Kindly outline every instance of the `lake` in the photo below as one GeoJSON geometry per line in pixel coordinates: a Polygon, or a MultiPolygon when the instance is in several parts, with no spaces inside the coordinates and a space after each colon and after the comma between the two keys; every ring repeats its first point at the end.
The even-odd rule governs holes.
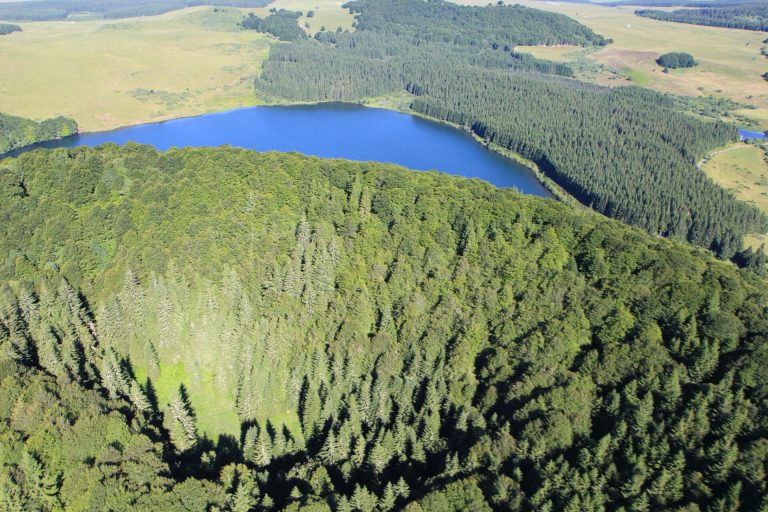
{"type": "Polygon", "coordinates": [[[739,134],[741,138],[746,139],[765,139],[766,135],[764,132],[752,131],[744,129],[739,129],[739,134]]]}
{"type": "Polygon", "coordinates": [[[390,110],[370,108],[352,104],[328,103],[316,105],[255,107],[124,128],[106,132],[86,133],[33,146],[51,148],[60,147],[93,146],[109,142],[121,144],[131,141],[151,145],[162,151],[174,147],[227,145],[262,151],[291,151],[322,157],[394,163],[414,170],[437,170],[451,174],[482,179],[499,187],[513,187],[524,193],[547,197],[551,196],[530,170],[485,148],[466,133],[446,125],[390,110]]]}

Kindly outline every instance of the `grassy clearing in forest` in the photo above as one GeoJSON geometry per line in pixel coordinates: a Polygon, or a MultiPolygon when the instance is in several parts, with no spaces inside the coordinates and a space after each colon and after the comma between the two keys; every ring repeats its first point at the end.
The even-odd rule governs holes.
{"type": "Polygon", "coordinates": [[[733,191],[739,199],[753,204],[764,212],[768,213],[768,164],[763,150],[756,146],[740,143],[715,154],[701,168],[715,181],[725,188],[733,191]]]}
{"type": "MultiPolygon", "coordinates": [[[[768,214],[768,163],[764,152],[760,147],[740,143],[716,153],[702,165],[702,169],[716,182],[725,188],[732,191],[737,198],[754,205],[768,214]]],[[[745,237],[745,246],[757,248],[764,244],[768,245],[768,234],[756,234],[745,237]]]]}
{"type": "Polygon", "coordinates": [[[271,8],[281,9],[285,9],[302,12],[303,16],[299,20],[300,25],[304,27],[308,24],[309,26],[308,31],[312,34],[319,32],[323,26],[330,31],[334,31],[340,27],[344,30],[352,30],[353,15],[346,9],[341,7],[347,1],[331,0],[277,0],[265,8],[253,9],[249,9],[248,12],[253,12],[259,16],[266,16],[271,8]],[[311,10],[315,14],[311,17],[307,17],[307,13],[311,10]]]}

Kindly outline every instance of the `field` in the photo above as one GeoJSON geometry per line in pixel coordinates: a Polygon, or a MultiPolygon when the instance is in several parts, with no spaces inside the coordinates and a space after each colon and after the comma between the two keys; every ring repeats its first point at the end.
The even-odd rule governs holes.
{"type": "MultiPolygon", "coordinates": [[[[251,31],[242,31],[237,27],[245,12],[253,12],[264,17],[270,9],[243,9],[199,7],[172,12],[160,16],[119,20],[40,22],[22,23],[23,32],[0,38],[0,112],[38,119],[59,115],[73,117],[84,131],[96,131],[253,105],[258,102],[251,85],[269,51],[270,37],[251,31]]],[[[324,26],[329,30],[352,29],[352,16],[338,2],[325,0],[280,0],[269,6],[303,11],[302,24],[308,23],[310,32],[318,31],[324,26]],[[310,9],[316,14],[310,18],[305,17],[310,9]]]]}
{"type": "Polygon", "coordinates": [[[252,80],[259,73],[261,61],[267,56],[270,42],[267,37],[256,32],[239,30],[237,26],[243,14],[235,9],[217,9],[204,7],[178,11],[155,17],[103,21],[22,23],[23,32],[0,38],[0,112],[38,119],[61,115],[73,117],[85,131],[95,131],[251,105],[257,101],[253,93],[252,80]]]}
{"type": "MultiPolygon", "coordinates": [[[[725,188],[732,191],[738,198],[754,205],[768,214],[768,165],[764,151],[756,146],[739,143],[716,153],[702,165],[702,169],[715,181],[725,188]]],[[[746,246],[758,247],[762,244],[768,242],[768,237],[764,234],[747,237],[746,246]]]]}
{"type": "MultiPolygon", "coordinates": [[[[586,55],[581,54],[581,59],[600,66],[600,71],[592,78],[597,82],[609,85],[635,84],[661,91],[690,96],[707,95],[728,98],[739,102],[756,106],[758,110],[745,110],[738,112],[752,121],[751,126],[768,128],[768,87],[760,75],[768,71],[768,61],[760,52],[765,33],[663,22],[635,16],[635,7],[629,6],[616,8],[582,4],[523,0],[518,3],[534,8],[566,14],[605,36],[614,39],[614,43],[586,55]],[[700,64],[694,68],[664,73],[654,61],[659,55],[671,51],[681,51],[691,53],[700,64]]],[[[537,57],[561,59],[570,56],[559,47],[532,51],[537,57]]],[[[458,3],[486,5],[488,0],[462,0],[458,3]]]]}
{"type": "Polygon", "coordinates": [[[703,170],[714,180],[721,184],[725,188],[734,192],[740,199],[753,204],[762,210],[768,213],[768,163],[766,163],[765,154],[761,148],[751,145],[740,143],[715,154],[702,166],[703,170]]]}
{"type": "Polygon", "coordinates": [[[312,35],[324,27],[328,30],[332,31],[340,27],[344,30],[353,30],[352,25],[353,17],[348,10],[341,7],[347,0],[340,1],[336,0],[277,0],[265,8],[247,10],[261,16],[266,16],[270,8],[285,9],[302,12],[303,16],[299,19],[299,23],[303,26],[308,25],[308,30],[312,35]],[[310,9],[314,14],[313,18],[306,16],[310,9]]]}
{"type": "Polygon", "coordinates": [[[550,60],[560,62],[566,62],[573,61],[584,52],[584,49],[578,46],[568,45],[555,45],[551,46],[518,46],[514,49],[519,52],[532,54],[537,58],[550,60]]]}
{"type": "MultiPolygon", "coordinates": [[[[260,34],[238,30],[237,25],[245,11],[265,16],[270,8],[243,10],[232,9],[192,8],[155,17],[107,21],[22,23],[24,32],[0,38],[0,56],[4,64],[0,72],[0,112],[41,119],[60,114],[74,117],[85,131],[94,131],[256,104],[251,84],[268,52],[270,38],[260,34]]],[[[759,108],[736,111],[750,120],[741,124],[768,129],[768,88],[760,75],[766,70],[766,60],[760,53],[763,37],[760,33],[662,22],[634,16],[632,7],[612,8],[590,5],[523,0],[526,5],[571,16],[616,42],[594,52],[568,46],[518,48],[539,57],[560,61],[577,60],[577,69],[587,70],[590,79],[609,85],[635,84],[679,94],[724,96],[759,108]],[[701,64],[695,68],[664,73],[654,62],[660,53],[676,50],[691,52],[701,64]]],[[[339,0],[278,0],[269,7],[302,11],[304,15],[299,21],[311,34],[321,29],[352,29],[352,17],[339,0]],[[306,18],[309,9],[315,16],[306,18]]],[[[466,0],[466,3],[486,4],[486,0],[466,0]]]]}

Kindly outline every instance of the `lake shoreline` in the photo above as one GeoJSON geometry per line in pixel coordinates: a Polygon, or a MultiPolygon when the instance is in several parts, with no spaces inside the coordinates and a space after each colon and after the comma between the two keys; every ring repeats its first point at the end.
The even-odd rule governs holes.
{"type": "Polygon", "coordinates": [[[176,147],[212,147],[226,145],[259,151],[296,152],[319,157],[390,163],[418,171],[431,170],[483,180],[499,188],[513,188],[524,194],[562,200],[562,195],[541,173],[533,163],[503,152],[477,137],[468,130],[413,112],[400,102],[396,107],[365,102],[295,102],[269,101],[259,98],[261,105],[189,116],[97,132],[81,131],[76,135],[57,141],[49,141],[19,149],[3,157],[14,157],[37,148],[95,146],[107,143],[125,144],[131,142],[150,145],[161,151],[176,147]]]}

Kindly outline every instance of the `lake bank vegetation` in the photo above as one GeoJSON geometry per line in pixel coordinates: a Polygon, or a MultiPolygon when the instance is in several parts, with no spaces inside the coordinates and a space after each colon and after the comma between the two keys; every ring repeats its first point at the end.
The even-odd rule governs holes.
{"type": "Polygon", "coordinates": [[[32,120],[0,113],[0,155],[37,143],[65,137],[76,134],[78,130],[77,123],[73,120],[61,116],[39,122],[32,120]]]}

